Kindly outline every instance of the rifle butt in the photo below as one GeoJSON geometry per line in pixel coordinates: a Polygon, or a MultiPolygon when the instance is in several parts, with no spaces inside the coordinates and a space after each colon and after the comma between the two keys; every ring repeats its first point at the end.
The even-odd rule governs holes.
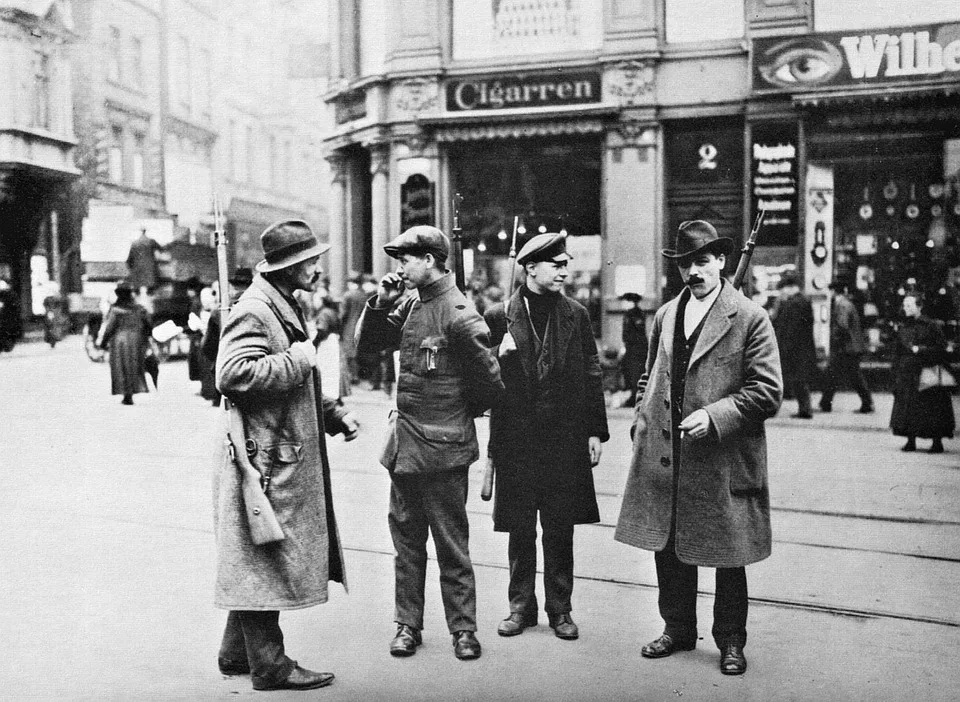
{"type": "Polygon", "coordinates": [[[492,458],[488,457],[485,468],[481,491],[481,499],[484,501],[488,501],[492,498],[495,474],[495,465],[492,458]]]}

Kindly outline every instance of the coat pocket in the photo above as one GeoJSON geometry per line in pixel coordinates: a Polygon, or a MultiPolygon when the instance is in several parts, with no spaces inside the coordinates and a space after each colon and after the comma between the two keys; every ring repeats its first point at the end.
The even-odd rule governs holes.
{"type": "Polygon", "coordinates": [[[396,409],[392,409],[388,416],[388,428],[384,445],[381,453],[380,462],[387,470],[391,472],[395,469],[398,455],[398,443],[396,435],[397,431],[397,419],[398,413],[396,409]]]}
{"type": "Polygon", "coordinates": [[[448,341],[445,336],[426,336],[420,344],[420,357],[418,365],[422,373],[426,374],[430,374],[438,372],[446,372],[449,368],[449,356],[448,341]]]}
{"type": "Polygon", "coordinates": [[[301,460],[303,448],[302,444],[291,442],[282,442],[274,444],[262,446],[250,459],[257,466],[261,473],[264,492],[269,495],[271,486],[283,483],[290,473],[301,460]]]}

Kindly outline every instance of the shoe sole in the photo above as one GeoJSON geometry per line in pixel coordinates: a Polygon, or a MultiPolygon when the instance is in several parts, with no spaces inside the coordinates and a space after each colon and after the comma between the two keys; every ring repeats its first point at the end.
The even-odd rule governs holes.
{"type": "Polygon", "coordinates": [[[653,659],[669,657],[674,653],[684,651],[692,651],[697,647],[695,646],[675,646],[669,651],[661,653],[651,651],[645,648],[641,648],[641,656],[646,658],[653,659]]]}
{"type": "Polygon", "coordinates": [[[743,669],[732,670],[728,670],[721,668],[721,672],[722,674],[731,676],[740,675],[744,674],[746,670],[745,666],[743,669]]]}
{"type": "Polygon", "coordinates": [[[416,652],[416,647],[412,650],[400,649],[391,649],[390,654],[395,657],[408,657],[413,656],[416,652]]]}
{"type": "Polygon", "coordinates": [[[560,639],[567,640],[575,640],[579,638],[579,634],[573,635],[563,635],[555,632],[555,636],[560,639]]]}
{"type": "Polygon", "coordinates": [[[459,654],[455,652],[455,657],[460,660],[473,660],[478,659],[482,656],[480,652],[467,654],[459,654]]]}
{"type": "Polygon", "coordinates": [[[335,678],[331,677],[328,679],[322,680],[315,684],[300,686],[291,686],[282,684],[273,686],[259,687],[254,686],[253,689],[259,691],[275,691],[286,690],[297,691],[319,689],[331,685],[335,678]]]}

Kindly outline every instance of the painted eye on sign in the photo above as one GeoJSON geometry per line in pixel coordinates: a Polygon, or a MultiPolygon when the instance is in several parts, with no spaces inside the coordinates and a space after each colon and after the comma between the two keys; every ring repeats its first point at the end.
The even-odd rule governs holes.
{"type": "Polygon", "coordinates": [[[700,158],[698,165],[699,170],[715,170],[717,167],[717,162],[718,150],[716,146],[710,143],[705,143],[699,147],[698,153],[700,158]]]}

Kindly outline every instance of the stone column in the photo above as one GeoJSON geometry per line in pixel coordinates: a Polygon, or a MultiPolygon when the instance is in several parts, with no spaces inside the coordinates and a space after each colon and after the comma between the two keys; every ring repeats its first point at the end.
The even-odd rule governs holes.
{"type": "Polygon", "coordinates": [[[390,150],[389,144],[371,144],[370,149],[371,160],[370,171],[372,180],[371,185],[371,225],[373,274],[379,278],[389,270],[392,264],[389,258],[383,251],[383,247],[393,236],[390,229],[389,206],[389,184],[390,150]]]}
{"type": "Polygon", "coordinates": [[[321,263],[327,270],[331,283],[331,291],[338,297],[345,287],[350,246],[350,237],[346,227],[346,190],[345,186],[347,169],[346,158],[341,154],[335,152],[326,158],[329,165],[331,178],[328,215],[330,252],[326,256],[326,261],[321,263]]]}

